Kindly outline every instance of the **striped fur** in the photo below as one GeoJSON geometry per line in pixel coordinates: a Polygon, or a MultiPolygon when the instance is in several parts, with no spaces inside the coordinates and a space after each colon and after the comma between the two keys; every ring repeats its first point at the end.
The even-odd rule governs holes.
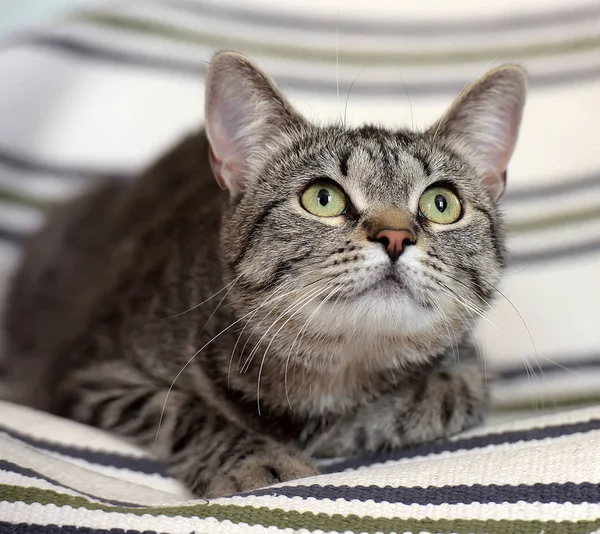
{"type": "Polygon", "coordinates": [[[316,127],[294,113],[267,76],[238,54],[218,54],[209,72],[207,130],[191,135],[132,183],[110,183],[56,211],[46,228],[30,241],[12,287],[5,322],[10,369],[18,400],[116,433],[156,452],[173,474],[200,495],[225,495],[317,473],[308,456],[347,456],[384,451],[451,435],[480,422],[487,406],[487,389],[469,334],[477,318],[491,305],[504,264],[505,249],[501,218],[495,203],[514,144],[524,98],[523,73],[515,67],[497,69],[472,86],[432,128],[424,132],[338,125],[316,127]],[[353,207],[343,216],[322,220],[302,210],[297,197],[309,183],[325,177],[344,187],[353,207]],[[464,214],[454,225],[430,225],[416,207],[421,193],[438,182],[458,192],[464,214]],[[233,116],[248,112],[242,134],[223,144],[218,128],[225,124],[218,100],[227,84],[242,96],[233,116]],[[375,237],[378,229],[409,224],[417,239],[394,263],[375,237]],[[210,162],[219,182],[230,190],[231,198],[216,186],[210,162]]]}

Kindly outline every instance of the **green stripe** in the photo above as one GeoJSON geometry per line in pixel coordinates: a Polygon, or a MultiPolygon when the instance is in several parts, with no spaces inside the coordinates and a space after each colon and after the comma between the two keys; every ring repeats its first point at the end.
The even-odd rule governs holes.
{"type": "Polygon", "coordinates": [[[11,204],[33,208],[41,210],[47,210],[58,202],[46,201],[29,196],[28,196],[6,189],[0,185],[0,201],[11,204]]]}
{"type": "Polygon", "coordinates": [[[67,20],[83,22],[167,38],[177,42],[238,50],[245,53],[268,56],[288,60],[292,59],[316,62],[360,66],[430,66],[478,62],[487,62],[492,58],[499,61],[532,59],[542,57],[570,54],[594,50],[600,47],[600,36],[596,35],[575,37],[571,39],[555,42],[538,42],[522,45],[481,48],[470,47],[461,50],[426,52],[401,52],[389,50],[369,51],[339,49],[339,53],[333,48],[314,47],[309,48],[281,43],[275,44],[268,42],[228,36],[214,33],[196,31],[176,26],[165,22],[139,19],[131,16],[95,11],[85,11],[72,16],[67,20]]]}
{"type": "MultiPolygon", "coordinates": [[[[339,514],[332,514],[290,511],[246,506],[224,505],[205,503],[182,507],[165,507],[135,508],[115,507],[91,502],[84,498],[67,495],[51,490],[0,484],[0,501],[6,501],[11,503],[20,502],[27,504],[39,503],[45,505],[65,506],[125,514],[193,518],[215,518],[220,521],[228,520],[237,524],[243,523],[283,529],[293,529],[322,530],[326,532],[356,532],[365,533],[420,532],[425,531],[443,534],[523,534],[579,534],[591,531],[600,527],[600,520],[571,522],[507,520],[435,520],[429,519],[419,520],[413,519],[361,517],[354,515],[343,516],[339,514]]],[[[555,513],[560,510],[560,505],[556,505],[555,513]]]]}
{"type": "Polygon", "coordinates": [[[507,222],[507,230],[513,234],[520,234],[559,227],[572,224],[577,224],[594,220],[600,218],[600,205],[582,209],[577,209],[573,211],[552,214],[547,216],[532,218],[527,220],[507,222]]]}
{"type": "Polygon", "coordinates": [[[600,405],[600,394],[578,394],[574,392],[569,397],[557,399],[548,395],[547,398],[543,394],[539,393],[533,398],[526,401],[524,400],[512,401],[508,400],[494,404],[493,409],[494,413],[508,413],[529,412],[533,409],[539,408],[544,409],[551,409],[554,411],[595,406],[600,405]]]}

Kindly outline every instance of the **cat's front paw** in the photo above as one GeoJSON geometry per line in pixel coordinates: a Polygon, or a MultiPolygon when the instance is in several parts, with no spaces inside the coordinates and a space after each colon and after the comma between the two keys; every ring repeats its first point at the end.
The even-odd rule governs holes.
{"type": "Polygon", "coordinates": [[[260,488],[287,481],[317,475],[318,471],[310,462],[301,457],[281,451],[270,451],[250,456],[241,461],[226,473],[218,476],[208,485],[207,498],[215,498],[260,488]]]}

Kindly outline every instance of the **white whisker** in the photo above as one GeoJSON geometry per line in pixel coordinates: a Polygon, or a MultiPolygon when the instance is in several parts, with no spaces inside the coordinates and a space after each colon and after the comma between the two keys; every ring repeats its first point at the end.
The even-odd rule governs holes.
{"type": "Polygon", "coordinates": [[[411,128],[414,129],[414,119],[412,103],[409,95],[405,81],[399,69],[398,72],[401,78],[409,104],[411,115],[411,128]]]}
{"type": "Polygon", "coordinates": [[[238,319],[222,330],[214,336],[189,358],[188,360],[181,369],[176,376],[168,389],[162,409],[158,424],[157,432],[155,437],[154,446],[156,445],[158,438],[168,399],[175,383],[185,370],[202,350],[211,344],[215,340],[252,312],[249,312],[238,319]]]}
{"type": "Polygon", "coordinates": [[[350,95],[353,87],[355,83],[358,79],[361,74],[366,70],[365,66],[355,77],[352,82],[349,88],[346,99],[344,109],[344,116],[343,123],[344,127],[346,127],[347,121],[347,110],[349,98],[350,95]]]}
{"type": "Polygon", "coordinates": [[[241,274],[233,280],[211,296],[207,298],[201,302],[179,313],[162,318],[161,320],[165,320],[175,318],[181,316],[194,310],[211,300],[223,291],[234,284],[241,278],[241,274]]]}
{"type": "Polygon", "coordinates": [[[282,325],[275,333],[268,344],[264,352],[259,369],[257,383],[257,405],[258,415],[261,415],[260,408],[260,382],[263,368],[267,354],[272,344],[279,333],[302,309],[308,305],[317,298],[323,293],[330,288],[324,288],[324,290],[311,297],[310,299],[299,307],[294,312],[282,325]]]}
{"type": "Polygon", "coordinates": [[[294,302],[285,309],[271,324],[262,335],[257,342],[251,351],[249,355],[243,365],[240,371],[243,373],[248,371],[249,367],[254,356],[260,345],[269,332],[278,321],[283,317],[291,310],[311,297],[316,293],[323,291],[323,288],[317,288],[308,292],[308,295],[304,295],[298,300],[294,302]]]}

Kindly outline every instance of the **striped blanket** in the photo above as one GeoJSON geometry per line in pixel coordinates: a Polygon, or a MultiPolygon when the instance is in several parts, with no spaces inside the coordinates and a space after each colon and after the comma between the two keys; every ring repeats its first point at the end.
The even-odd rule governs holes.
{"type": "Polygon", "coordinates": [[[443,442],[407,449],[388,456],[376,456],[322,465],[322,475],[213,501],[193,500],[151,457],[100,432],[16,406],[2,405],[0,423],[0,533],[112,534],[123,533],[231,534],[322,533],[567,534],[600,533],[600,409],[584,409],[489,427],[443,442]]]}
{"type": "Polygon", "coordinates": [[[529,0],[443,2],[438,0],[272,2],[268,0],[138,0],[96,4],[82,11],[67,12],[53,23],[6,36],[0,51],[0,275],[5,281],[18,258],[20,242],[43,223],[45,207],[71,197],[98,180],[128,180],[203,119],[203,77],[208,59],[217,47],[233,48],[249,54],[277,80],[295,105],[311,119],[328,123],[344,117],[351,125],[366,122],[423,127],[436,120],[467,82],[498,63],[517,60],[530,71],[531,87],[520,142],[509,170],[508,191],[503,201],[509,229],[510,264],[495,311],[482,320],[478,336],[490,379],[495,412],[489,426],[453,440],[399,452],[394,456],[324,464],[321,477],[209,503],[192,501],[152,458],[95,431],[9,405],[0,405],[0,532],[107,532],[113,529],[164,532],[377,532],[590,532],[600,528],[600,406],[600,337],[598,304],[600,295],[600,153],[596,136],[600,119],[600,3],[593,1],[529,0]]]}

